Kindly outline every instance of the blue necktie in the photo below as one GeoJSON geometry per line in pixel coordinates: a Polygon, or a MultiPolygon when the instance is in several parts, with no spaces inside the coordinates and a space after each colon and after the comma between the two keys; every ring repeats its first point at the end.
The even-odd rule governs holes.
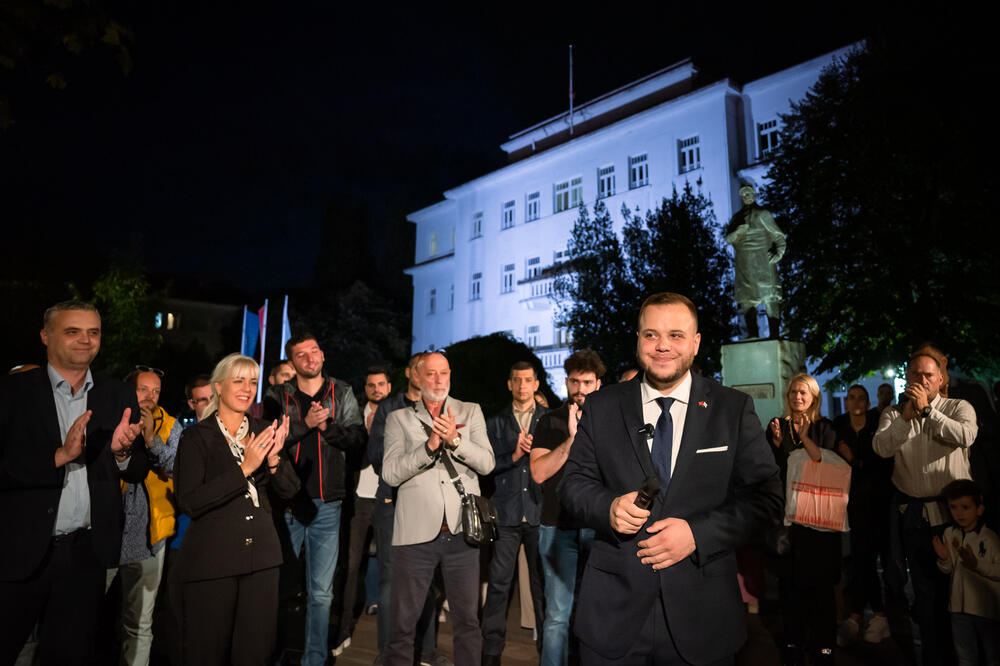
{"type": "Polygon", "coordinates": [[[670,412],[670,407],[675,398],[661,397],[656,399],[662,410],[661,414],[655,426],[651,450],[651,457],[658,474],[663,482],[661,492],[665,492],[669,484],[671,465],[673,424],[670,412]]]}

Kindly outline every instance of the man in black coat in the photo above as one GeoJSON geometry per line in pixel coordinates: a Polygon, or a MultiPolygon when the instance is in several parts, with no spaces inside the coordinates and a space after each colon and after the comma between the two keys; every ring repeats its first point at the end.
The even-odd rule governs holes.
{"type": "Polygon", "coordinates": [[[104,590],[106,569],[116,565],[120,555],[123,519],[120,482],[141,483],[149,470],[144,443],[140,435],[139,411],[135,392],[120,381],[95,379],[89,368],[101,345],[101,318],[94,306],[81,301],[65,301],[46,310],[41,338],[47,349],[47,366],[5,377],[0,382],[0,515],[5,523],[4,546],[0,551],[0,663],[13,663],[36,621],[39,626],[38,655],[42,663],[87,663],[94,658],[98,611],[104,590]]]}
{"type": "Polygon", "coordinates": [[[483,653],[483,666],[499,665],[505,642],[506,619],[512,582],[520,547],[524,545],[528,566],[531,593],[536,621],[541,622],[544,616],[543,599],[543,585],[538,547],[542,497],[541,487],[531,477],[529,463],[535,425],[548,410],[535,402],[534,396],[539,384],[535,368],[527,361],[519,361],[512,366],[507,386],[512,395],[512,403],[487,421],[487,434],[494,452],[495,464],[493,474],[496,489],[492,498],[498,513],[498,534],[489,571],[487,593],[482,615],[483,653]]]}
{"type": "Polygon", "coordinates": [[[689,372],[700,343],[696,310],[689,298],[665,292],[648,297],[640,310],[637,355],[643,374],[628,382],[608,387],[589,397],[559,489],[564,508],[596,532],[577,602],[575,632],[581,641],[581,663],[731,664],[746,637],[745,614],[738,589],[735,548],[778,522],[783,504],[779,474],[750,397],[689,372]],[[648,510],[636,506],[637,490],[653,474],[660,478],[661,490],[648,510]]]}

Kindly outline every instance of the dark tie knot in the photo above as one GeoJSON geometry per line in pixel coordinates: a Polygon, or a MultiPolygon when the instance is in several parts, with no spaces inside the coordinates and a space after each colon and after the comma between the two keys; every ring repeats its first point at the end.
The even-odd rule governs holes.
{"type": "Polygon", "coordinates": [[[659,403],[661,408],[664,412],[668,412],[675,399],[671,397],[660,397],[655,400],[659,403]]]}

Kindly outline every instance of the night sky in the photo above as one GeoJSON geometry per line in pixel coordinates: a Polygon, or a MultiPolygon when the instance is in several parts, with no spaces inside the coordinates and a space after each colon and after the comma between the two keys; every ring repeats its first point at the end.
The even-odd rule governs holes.
{"type": "Polygon", "coordinates": [[[94,55],[75,58],[67,89],[57,92],[22,76],[10,90],[16,125],[0,134],[1,215],[5,237],[2,269],[8,280],[20,274],[38,279],[94,270],[93,262],[132,254],[147,266],[154,283],[215,284],[214,294],[242,303],[242,295],[307,286],[318,268],[344,263],[342,272],[374,282],[405,297],[410,281],[399,271],[412,261],[412,228],[404,215],[441,199],[442,191],[505,164],[499,145],[510,134],[567,109],[567,44],[575,44],[576,99],[578,104],[691,55],[709,81],[726,76],[743,82],[864,38],[873,22],[841,12],[752,7],[675,12],[659,2],[647,9],[605,2],[611,16],[580,7],[540,10],[537,5],[460,6],[432,9],[413,2],[400,9],[380,3],[203,3],[141,2],[116,13],[134,32],[133,70],[125,77],[109,59],[94,55]],[[350,258],[339,256],[336,248],[362,248],[350,258]]]}

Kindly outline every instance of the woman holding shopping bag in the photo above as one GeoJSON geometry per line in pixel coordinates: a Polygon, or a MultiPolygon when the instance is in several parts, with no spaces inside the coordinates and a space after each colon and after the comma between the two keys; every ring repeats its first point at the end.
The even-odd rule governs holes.
{"type": "MultiPolygon", "coordinates": [[[[787,532],[791,548],[779,565],[780,595],[784,617],[785,646],[783,656],[786,666],[803,663],[803,650],[810,652],[813,664],[833,664],[833,652],[836,636],[836,619],[834,587],[840,575],[841,537],[839,532],[823,531],[793,523],[787,532]]],[[[820,415],[820,389],[816,380],[808,374],[800,373],[791,378],[785,397],[785,412],[783,418],[771,420],[766,434],[785,482],[787,477],[789,456],[802,449],[813,462],[821,462],[825,456],[830,456],[835,445],[835,433],[832,422],[820,415]]]]}

